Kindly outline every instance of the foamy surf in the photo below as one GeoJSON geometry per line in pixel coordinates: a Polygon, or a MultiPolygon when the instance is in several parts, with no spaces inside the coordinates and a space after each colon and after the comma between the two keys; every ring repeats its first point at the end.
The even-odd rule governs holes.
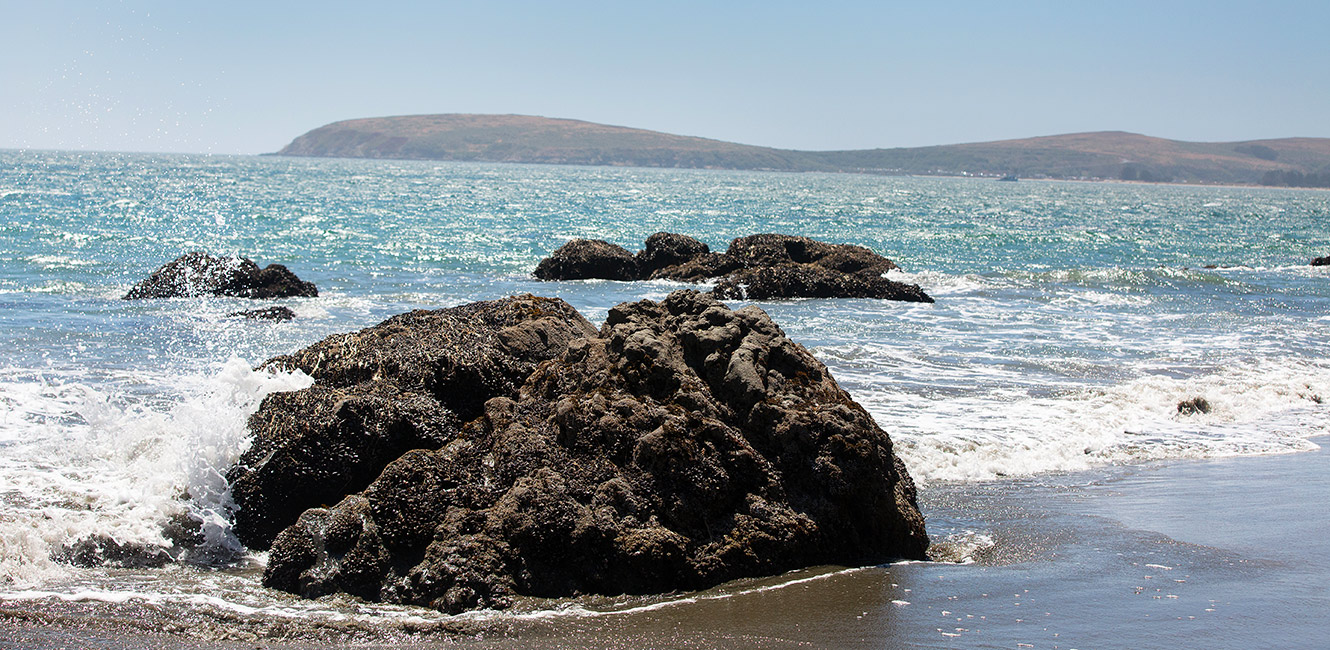
{"type": "Polygon", "coordinates": [[[230,560],[243,550],[230,533],[231,504],[223,474],[250,443],[244,422],[268,393],[305,387],[311,380],[302,374],[255,372],[246,361],[234,357],[207,375],[166,378],[178,395],[177,401],[144,401],[117,389],[115,384],[90,385],[41,377],[9,377],[4,383],[5,427],[3,468],[7,487],[0,495],[0,583],[15,590],[69,578],[78,573],[66,561],[71,553],[93,554],[83,562],[95,562],[98,553],[129,554],[118,561],[155,563],[154,552],[181,559],[167,535],[169,522],[182,518],[204,541],[188,553],[194,561],[210,562],[230,560]]]}
{"type": "Polygon", "coordinates": [[[1269,362],[1192,377],[1150,375],[1103,388],[1079,388],[1062,395],[1033,397],[1017,389],[1003,395],[963,395],[943,399],[892,391],[889,386],[862,386],[854,394],[891,436],[916,480],[977,480],[1083,470],[1102,465],[1173,459],[1192,459],[1297,452],[1318,448],[1309,438],[1329,432],[1324,401],[1330,394],[1330,367],[1291,360],[1279,363],[1269,362]],[[1202,396],[1212,408],[1208,413],[1180,414],[1178,403],[1202,396]]]}

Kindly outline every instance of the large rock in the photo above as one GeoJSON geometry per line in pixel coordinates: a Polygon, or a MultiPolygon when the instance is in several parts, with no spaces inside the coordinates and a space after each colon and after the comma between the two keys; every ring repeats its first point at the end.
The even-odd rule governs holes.
{"type": "Polygon", "coordinates": [[[869,298],[931,303],[935,301],[917,285],[896,282],[873,273],[841,273],[813,264],[785,264],[777,266],[757,267],[739,271],[720,281],[712,292],[720,299],[770,300],[801,297],[818,298],[869,298]]]}
{"type": "Polygon", "coordinates": [[[312,283],[303,281],[283,265],[271,264],[261,269],[253,260],[242,257],[220,257],[201,252],[190,252],[164,265],[129,290],[123,299],[186,297],[214,295],[261,299],[292,297],[317,297],[317,289],[312,283]]]}
{"type": "Polygon", "coordinates": [[[637,263],[633,254],[620,246],[601,240],[575,239],[565,244],[539,263],[534,273],[535,278],[546,280],[602,279],[630,281],[640,278],[637,263]]]}
{"type": "Polygon", "coordinates": [[[237,508],[233,525],[238,538],[251,549],[267,549],[273,538],[309,508],[339,502],[345,495],[363,490],[391,462],[412,449],[438,447],[456,437],[462,426],[455,414],[421,391],[405,390],[385,381],[373,381],[344,388],[316,384],[306,389],[270,395],[248,422],[255,441],[227,476],[237,508]]]}
{"type": "MultiPolygon", "coordinates": [[[[701,588],[739,577],[766,575],[809,565],[878,563],[895,558],[924,558],[928,544],[912,481],[892,449],[891,440],[808,352],[790,339],[756,306],[732,311],[708,295],[679,290],[661,302],[625,303],[612,309],[599,334],[571,340],[558,357],[535,366],[517,392],[489,397],[470,409],[454,403],[451,412],[478,414],[446,442],[409,451],[387,465],[365,488],[330,507],[310,507],[274,540],[264,584],[310,597],[341,591],[376,600],[425,605],[449,611],[505,606],[514,595],[564,596],[582,593],[642,593],[701,588]]],[[[319,368],[351,366],[323,353],[319,368]]],[[[413,423],[416,430],[451,428],[447,418],[436,424],[413,423]]],[[[339,395],[328,393],[323,410],[334,413],[339,395]]],[[[406,383],[414,388],[429,380],[406,373],[406,383]]],[[[254,421],[263,422],[270,404],[266,401],[254,421]]]]}
{"type": "Polygon", "coordinates": [[[348,334],[333,335],[294,354],[269,360],[264,367],[302,370],[316,380],[308,389],[269,395],[248,422],[255,441],[228,474],[236,506],[235,533],[250,548],[267,548],[276,534],[293,523],[306,508],[339,502],[344,496],[363,490],[391,462],[412,449],[435,449],[457,437],[463,422],[479,415],[485,401],[495,396],[513,396],[537,363],[558,356],[572,339],[596,334],[593,326],[562,300],[524,296],[431,311],[420,310],[395,316],[374,327],[348,334]]]}
{"type": "Polygon", "coordinates": [[[1310,264],[1313,266],[1330,266],[1330,256],[1326,256],[1324,257],[1318,257],[1313,259],[1310,264]]]}

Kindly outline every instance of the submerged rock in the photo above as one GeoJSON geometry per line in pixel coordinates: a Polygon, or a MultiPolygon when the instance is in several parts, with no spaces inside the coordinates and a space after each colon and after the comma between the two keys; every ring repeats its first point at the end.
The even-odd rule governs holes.
{"type": "Polygon", "coordinates": [[[140,542],[120,542],[109,536],[99,534],[80,539],[64,545],[52,553],[52,559],[57,562],[83,567],[148,568],[159,568],[175,560],[170,548],[158,545],[140,542]]]}
{"type": "Polygon", "coordinates": [[[712,253],[705,243],[683,235],[658,231],[647,239],[644,249],[633,256],[625,249],[599,240],[572,240],[540,263],[533,275],[544,280],[595,278],[622,280],[662,279],[691,282],[721,279],[715,295],[728,299],[755,299],[802,297],[874,298],[923,302],[934,302],[918,287],[884,279],[882,274],[899,267],[891,260],[860,246],[825,243],[805,237],[763,233],[734,239],[726,253],[712,253]]]}
{"type": "MultiPolygon", "coordinates": [[[[491,347],[455,337],[458,352],[417,354],[449,361],[420,365],[435,372],[404,371],[363,347],[384,338],[384,325],[324,342],[272,364],[305,368],[317,378],[311,389],[267,399],[250,422],[258,441],[240,467],[274,458],[274,445],[301,459],[270,475],[290,477],[242,500],[241,509],[279,509],[289,524],[273,541],[264,584],[310,597],[342,591],[369,599],[431,606],[446,611],[505,607],[514,595],[554,596],[656,592],[702,588],[735,578],[773,574],[807,565],[878,563],[896,558],[924,559],[928,543],[911,479],[873,418],[838,387],[824,366],[754,306],[732,311],[709,295],[679,290],[660,303],[645,300],[613,307],[598,334],[568,313],[509,324],[524,331],[505,337],[478,318],[467,318],[491,347]],[[330,489],[291,520],[290,491],[327,467],[346,467],[344,454],[356,447],[383,457],[399,454],[365,482],[342,480],[344,498],[328,500],[330,489]],[[490,376],[475,369],[496,352],[514,359],[497,364],[515,370],[484,390],[470,390],[438,375],[490,376]],[[360,390],[385,402],[358,409],[337,385],[363,386],[360,390]],[[405,431],[419,443],[391,445],[377,443],[385,431],[405,431]],[[302,429],[301,441],[281,433],[316,422],[328,422],[302,429]]],[[[404,341],[430,336],[433,324],[397,322],[393,334],[404,341]]],[[[389,345],[400,351],[436,346],[389,345]]]]}
{"type": "Polygon", "coordinates": [[[1208,401],[1203,397],[1198,396],[1187,400],[1180,401],[1177,405],[1177,412],[1181,415],[1187,415],[1206,414],[1211,412],[1212,408],[1208,401]]]}
{"type": "Polygon", "coordinates": [[[51,551],[50,556],[53,561],[80,567],[103,567],[137,569],[142,568],[159,568],[168,564],[184,560],[197,561],[202,557],[196,552],[205,541],[202,520],[182,508],[162,522],[161,537],[166,543],[135,541],[123,541],[104,533],[96,533],[66,542],[51,551]]]}
{"type": "Polygon", "coordinates": [[[601,240],[574,239],[563,245],[547,258],[541,261],[534,272],[536,278],[546,280],[602,279],[627,281],[638,279],[639,273],[636,259],[630,252],[614,244],[601,240]]]}
{"type": "Polygon", "coordinates": [[[284,306],[272,307],[228,313],[227,317],[235,317],[244,318],[248,320],[260,320],[285,321],[294,319],[296,316],[295,312],[289,308],[284,306]]]}
{"type": "Polygon", "coordinates": [[[187,297],[210,295],[263,299],[287,297],[317,297],[317,289],[312,283],[303,281],[283,265],[271,264],[261,269],[255,262],[243,257],[220,257],[201,252],[190,252],[166,264],[132,288],[123,298],[127,300],[154,298],[187,297]]]}

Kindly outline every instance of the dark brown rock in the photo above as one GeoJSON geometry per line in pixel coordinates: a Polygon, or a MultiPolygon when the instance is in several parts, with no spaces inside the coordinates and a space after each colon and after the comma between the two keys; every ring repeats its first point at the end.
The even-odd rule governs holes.
{"type": "Polygon", "coordinates": [[[1330,256],[1326,256],[1324,257],[1318,257],[1313,259],[1310,264],[1313,266],[1330,266],[1330,256]]]}
{"type": "Polygon", "coordinates": [[[704,243],[694,238],[683,235],[665,232],[657,232],[648,237],[643,249],[636,254],[639,277],[650,278],[658,271],[665,268],[681,265],[710,253],[709,247],[704,243]]]}
{"type": "Polygon", "coordinates": [[[771,267],[793,264],[812,264],[843,273],[870,273],[878,275],[899,267],[891,260],[879,255],[864,247],[845,244],[831,244],[804,237],[767,233],[738,238],[732,241],[726,254],[746,268],[771,267]]]}
{"type": "MultiPolygon", "coordinates": [[[[478,415],[442,446],[408,451],[387,465],[367,487],[330,508],[311,508],[275,539],[264,584],[312,597],[341,590],[372,599],[426,605],[447,611],[505,606],[514,595],[563,596],[581,593],[642,593],[701,588],[739,577],[765,575],[809,565],[878,563],[895,558],[924,558],[928,544],[910,476],[893,453],[890,439],[803,347],[790,341],[763,311],[751,306],[734,312],[708,295],[679,290],[660,303],[644,301],[613,307],[598,335],[570,340],[561,355],[535,367],[515,394],[489,396],[475,411],[478,415]]],[[[335,369],[346,365],[327,353],[320,358],[335,369]]],[[[418,377],[405,373],[409,385],[422,385],[418,377]]]]}
{"type": "Polygon", "coordinates": [[[681,263],[657,269],[650,274],[649,279],[664,279],[685,282],[700,282],[722,276],[742,268],[739,263],[727,255],[709,252],[705,254],[681,263]]]}
{"type": "Polygon", "coordinates": [[[376,326],[354,333],[331,336],[294,354],[270,359],[264,366],[306,372],[317,381],[307,389],[268,396],[248,422],[255,441],[228,474],[236,506],[235,533],[249,547],[263,549],[307,508],[336,503],[347,495],[363,490],[389,463],[412,449],[434,449],[455,438],[463,422],[477,416],[486,399],[513,394],[539,362],[558,356],[572,339],[596,334],[593,326],[562,300],[523,296],[431,311],[421,310],[395,316],[376,326]]]}
{"type": "Polygon", "coordinates": [[[891,260],[860,246],[826,243],[804,237],[765,233],[734,239],[725,254],[712,253],[705,243],[688,236],[660,231],[648,237],[643,250],[632,256],[623,248],[598,240],[572,240],[540,263],[533,275],[546,280],[597,278],[621,280],[660,279],[697,283],[722,277],[715,294],[722,298],[763,300],[775,298],[808,297],[872,298],[926,302],[934,301],[917,286],[885,280],[881,275],[899,267],[891,260]]]}
{"type": "Polygon", "coordinates": [[[549,280],[602,279],[629,281],[639,279],[639,273],[636,260],[632,253],[621,247],[602,240],[575,239],[566,243],[545,259],[541,261],[534,272],[536,279],[549,280]]]}
{"type": "Polygon", "coordinates": [[[373,380],[385,380],[400,388],[427,393],[468,420],[478,414],[483,402],[493,396],[513,394],[539,362],[559,355],[571,339],[595,334],[595,328],[563,300],[526,295],[435,310],[419,310],[394,316],[373,327],[356,332],[334,335],[291,355],[280,356],[265,362],[264,367],[303,370],[323,386],[349,387],[373,380]]]}
{"type": "Polygon", "coordinates": [[[260,271],[251,288],[243,289],[236,295],[243,297],[266,299],[271,298],[296,297],[318,297],[318,291],[313,283],[300,280],[296,275],[283,265],[279,264],[269,264],[260,271]]]}
{"type": "Polygon", "coordinates": [[[404,390],[385,381],[369,381],[345,389],[317,384],[307,389],[270,395],[248,422],[255,442],[227,475],[237,507],[233,527],[239,539],[250,548],[265,550],[279,531],[293,523],[308,508],[340,501],[345,495],[361,491],[391,462],[412,449],[437,448],[457,435],[461,426],[455,415],[426,393],[404,390]]]}
{"type": "Polygon", "coordinates": [[[931,303],[935,301],[917,285],[896,282],[871,273],[841,273],[813,264],[786,264],[778,266],[745,269],[735,273],[718,283],[713,291],[719,299],[769,300],[801,297],[820,298],[869,298],[931,303]]]}
{"type": "Polygon", "coordinates": [[[243,257],[219,257],[200,252],[190,252],[166,264],[132,288],[123,298],[127,300],[151,298],[187,297],[210,295],[263,299],[287,297],[315,297],[319,294],[313,283],[302,281],[282,264],[272,264],[261,269],[253,261],[243,257]]]}

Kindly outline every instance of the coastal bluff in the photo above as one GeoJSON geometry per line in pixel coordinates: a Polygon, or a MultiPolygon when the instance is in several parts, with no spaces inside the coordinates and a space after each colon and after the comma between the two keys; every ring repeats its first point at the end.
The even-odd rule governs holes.
{"type": "Polygon", "coordinates": [[[806,349],[789,339],[765,312],[753,306],[733,311],[707,294],[680,289],[659,302],[645,300],[614,306],[598,330],[562,300],[526,295],[398,316],[359,332],[332,336],[301,351],[267,361],[266,367],[303,370],[316,379],[310,388],[268,396],[248,422],[255,442],[228,474],[236,505],[235,532],[251,548],[271,550],[263,584],[310,598],[343,591],[369,600],[428,606],[448,612],[508,607],[517,596],[560,597],[587,594],[657,593],[705,588],[726,581],[824,564],[859,565],[925,557],[928,541],[912,481],[888,437],[806,349]]]}

